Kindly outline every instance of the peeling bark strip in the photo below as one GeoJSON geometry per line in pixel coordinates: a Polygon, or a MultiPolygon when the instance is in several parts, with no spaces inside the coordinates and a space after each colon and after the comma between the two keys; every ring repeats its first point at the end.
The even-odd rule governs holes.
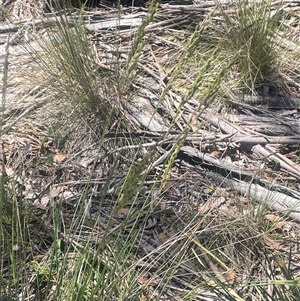
{"type": "Polygon", "coordinates": [[[300,178],[300,167],[295,164],[295,163],[281,155],[277,153],[275,149],[273,149],[269,146],[267,146],[264,149],[261,145],[257,145],[252,148],[253,152],[257,154],[264,159],[268,160],[274,164],[275,167],[277,164],[277,170],[278,168],[283,170],[296,178],[300,178]]]}
{"type": "Polygon", "coordinates": [[[106,20],[100,21],[96,23],[92,24],[87,24],[86,27],[88,30],[93,31],[97,31],[102,29],[115,28],[124,29],[128,29],[134,27],[136,27],[142,24],[143,19],[139,17],[134,17],[129,19],[125,18],[123,19],[117,18],[110,20],[106,20]]]}
{"type": "MultiPolygon", "coordinates": [[[[249,197],[254,200],[266,205],[270,208],[300,222],[300,198],[291,197],[284,193],[272,190],[272,186],[268,189],[265,188],[257,184],[252,183],[250,184],[243,181],[239,181],[235,179],[229,179],[225,178],[218,174],[210,171],[203,171],[199,169],[195,169],[201,174],[219,182],[222,187],[230,188],[237,191],[243,195],[249,197]]],[[[285,188],[286,192],[290,190],[285,188]]],[[[290,193],[292,194],[292,189],[290,193]]]]}

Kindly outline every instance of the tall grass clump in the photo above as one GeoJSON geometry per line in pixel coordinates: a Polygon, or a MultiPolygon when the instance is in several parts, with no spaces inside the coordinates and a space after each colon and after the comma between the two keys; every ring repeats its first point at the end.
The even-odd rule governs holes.
{"type": "Polygon", "coordinates": [[[226,12],[220,4],[220,11],[222,19],[222,25],[216,28],[216,31],[222,33],[222,47],[228,56],[239,54],[236,58],[236,64],[233,69],[236,73],[235,77],[239,77],[240,85],[245,87],[250,91],[254,91],[263,85],[274,84],[278,83],[279,54],[280,41],[278,38],[278,31],[283,31],[282,18],[282,13],[280,10],[281,4],[274,8],[269,1],[256,1],[250,2],[238,0],[233,3],[233,12],[226,12]]]}
{"type": "Polygon", "coordinates": [[[92,43],[85,27],[84,6],[85,2],[81,0],[81,10],[77,12],[76,17],[69,16],[67,10],[56,1],[56,6],[61,8],[61,13],[53,20],[46,21],[47,29],[46,34],[38,39],[42,50],[40,53],[34,52],[35,59],[40,69],[41,85],[47,87],[58,101],[75,109],[78,115],[85,113],[89,116],[97,116],[97,122],[103,126],[109,123],[113,124],[118,119],[123,120],[121,113],[123,108],[130,99],[132,91],[131,85],[135,81],[139,60],[147,43],[145,36],[145,28],[152,21],[157,9],[158,1],[151,1],[148,14],[139,27],[132,41],[131,49],[125,59],[123,53],[118,53],[120,45],[117,28],[108,48],[99,50],[92,43]]]}
{"type": "MultiPolygon", "coordinates": [[[[210,18],[211,22],[206,24],[205,29],[194,50],[194,54],[187,65],[185,74],[188,82],[192,86],[198,70],[203,66],[203,59],[214,57],[214,62],[210,67],[211,71],[205,82],[210,83],[218,82],[218,70],[226,70],[222,80],[222,87],[226,86],[226,91],[235,94],[252,94],[261,93],[265,85],[281,92],[289,92],[289,86],[293,86],[300,68],[298,60],[299,48],[296,43],[290,42],[294,32],[293,25],[290,25],[289,11],[283,8],[283,4],[269,1],[246,1],[236,0],[225,6],[220,2],[215,10],[211,12],[210,18]]],[[[219,95],[224,95],[223,90],[219,89],[219,95]]]]}
{"type": "Polygon", "coordinates": [[[60,105],[75,109],[78,115],[86,113],[91,116],[96,116],[99,123],[102,127],[114,120],[120,109],[120,98],[117,93],[120,74],[115,69],[110,70],[100,66],[96,59],[98,55],[89,40],[84,24],[84,19],[81,12],[79,12],[75,21],[69,22],[67,12],[57,16],[55,21],[49,21],[45,36],[39,38],[38,43],[40,44],[42,51],[38,53],[34,52],[34,58],[40,69],[39,75],[41,85],[47,88],[60,105]]]}

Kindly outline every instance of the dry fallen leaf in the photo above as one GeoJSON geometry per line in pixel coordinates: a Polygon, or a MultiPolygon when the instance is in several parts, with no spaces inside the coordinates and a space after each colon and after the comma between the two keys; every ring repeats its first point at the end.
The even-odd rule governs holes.
{"type": "Polygon", "coordinates": [[[198,211],[200,214],[204,214],[211,210],[215,209],[219,207],[224,203],[225,203],[225,198],[223,197],[217,197],[219,198],[215,198],[212,200],[208,201],[203,205],[198,207],[198,211]]]}
{"type": "Polygon", "coordinates": [[[269,237],[265,237],[264,240],[265,244],[270,248],[273,250],[279,251],[280,250],[284,250],[284,246],[280,243],[269,237]]]}
{"type": "Polygon", "coordinates": [[[128,214],[130,210],[129,208],[120,208],[117,212],[117,214],[121,214],[128,215],[128,214]]]}
{"type": "Polygon", "coordinates": [[[228,270],[225,274],[224,276],[227,282],[227,283],[231,285],[235,283],[235,274],[232,270],[228,270]]]}
{"type": "Polygon", "coordinates": [[[53,158],[54,162],[57,163],[61,163],[65,160],[66,156],[66,155],[62,153],[58,153],[54,155],[53,158]]]}
{"type": "Polygon", "coordinates": [[[198,207],[198,211],[200,214],[204,214],[208,212],[210,210],[211,210],[212,207],[210,203],[211,202],[207,202],[203,205],[198,207]]]}
{"type": "Polygon", "coordinates": [[[265,216],[267,220],[273,223],[274,230],[275,229],[282,229],[282,227],[283,227],[285,223],[284,219],[274,214],[268,214],[265,216]]]}
{"type": "Polygon", "coordinates": [[[176,184],[177,180],[171,180],[173,179],[169,180],[168,180],[162,189],[162,192],[164,192],[168,190],[175,184],[176,184]]]}
{"type": "Polygon", "coordinates": [[[271,221],[272,222],[277,222],[278,220],[282,220],[278,215],[272,214],[266,214],[266,216],[265,216],[267,220],[271,221]]]}
{"type": "Polygon", "coordinates": [[[213,157],[218,157],[222,154],[221,153],[220,151],[215,151],[217,150],[213,151],[209,154],[213,157]]]}

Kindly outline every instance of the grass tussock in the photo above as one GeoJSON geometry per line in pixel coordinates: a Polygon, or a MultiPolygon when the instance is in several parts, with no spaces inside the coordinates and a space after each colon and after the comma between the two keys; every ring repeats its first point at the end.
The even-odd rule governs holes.
{"type": "Polygon", "coordinates": [[[71,106],[76,110],[89,113],[97,116],[99,123],[103,126],[110,124],[112,119],[114,119],[120,109],[119,99],[122,92],[118,87],[118,83],[121,76],[116,69],[112,71],[104,68],[97,63],[97,54],[93,49],[83,25],[83,17],[79,14],[77,21],[70,26],[66,16],[58,17],[54,24],[50,25],[47,31],[47,36],[42,38],[41,45],[43,50],[36,58],[41,69],[42,83],[53,95],[58,100],[67,107],[71,106]]]}
{"type": "MultiPolygon", "coordinates": [[[[123,114],[126,106],[137,93],[137,79],[140,74],[140,62],[147,45],[147,27],[158,12],[158,1],[151,1],[148,15],[137,31],[125,60],[121,60],[122,52],[113,57],[108,51],[105,55],[111,64],[109,68],[100,61],[97,49],[91,42],[85,29],[83,10],[78,14],[76,22],[69,23],[67,14],[63,13],[53,22],[45,22],[46,32],[39,39],[40,50],[33,55],[39,68],[38,79],[51,95],[55,104],[63,105],[68,113],[72,110],[75,115],[90,117],[101,130],[97,137],[95,155],[84,178],[68,181],[66,173],[72,174],[74,166],[67,165],[66,169],[53,174],[49,184],[33,203],[28,202],[22,185],[6,173],[6,168],[3,163],[0,181],[0,252],[1,260],[0,297],[10,300],[99,300],[103,301],[120,300],[226,300],[230,301],[267,300],[299,300],[298,281],[290,268],[292,253],[280,248],[285,242],[276,224],[266,219],[267,210],[242,201],[240,197],[218,187],[206,190],[213,185],[209,180],[196,178],[200,183],[195,183],[192,171],[185,175],[179,175],[176,170],[177,156],[189,130],[184,128],[171,147],[164,152],[163,168],[151,168],[162,153],[161,147],[146,146],[139,142],[138,147],[119,150],[114,140],[106,145],[105,135],[120,119],[128,132],[133,130],[123,114]],[[55,176],[60,172],[63,189],[55,194],[48,193],[60,184],[55,176]],[[47,208],[40,209],[44,196],[50,194],[47,208]],[[213,205],[224,201],[229,200],[230,209],[213,205]],[[99,164],[107,166],[100,171],[99,164]],[[192,185],[194,194],[188,193],[192,185]],[[280,270],[282,278],[277,277],[280,270]],[[197,191],[201,197],[195,197],[197,191]]],[[[170,90],[178,88],[181,99],[169,126],[170,132],[181,116],[183,107],[193,98],[200,99],[194,113],[199,115],[224,93],[224,85],[234,93],[256,93],[265,85],[271,85],[279,89],[290,86],[289,80],[300,71],[295,64],[292,71],[284,78],[285,70],[295,59],[281,61],[283,50],[282,35],[288,29],[280,4],[274,8],[267,2],[255,2],[251,5],[239,0],[232,2],[231,9],[227,10],[220,5],[203,19],[191,34],[183,33],[181,54],[172,67],[172,75],[159,96],[162,102],[170,90]]],[[[7,85],[7,64],[3,73],[3,86],[7,85]]],[[[137,141],[128,137],[127,146],[137,141]]],[[[27,173],[20,168],[18,177],[27,173]]],[[[72,120],[67,119],[71,127],[72,120]]]]}
{"type": "Polygon", "coordinates": [[[249,91],[254,91],[264,85],[275,85],[281,80],[278,78],[279,56],[280,39],[278,37],[278,32],[284,32],[283,17],[279,6],[274,8],[264,2],[260,1],[254,2],[250,4],[244,1],[238,1],[234,5],[232,14],[228,14],[221,8],[221,16],[224,22],[220,27],[215,29],[222,35],[221,46],[223,51],[226,51],[226,55],[238,54],[235,60],[236,77],[240,77],[240,87],[247,87],[249,91]]]}
{"type": "Polygon", "coordinates": [[[274,4],[270,2],[260,1],[249,2],[245,1],[232,1],[229,6],[225,6],[220,3],[217,8],[207,15],[187,41],[184,62],[185,69],[181,65],[177,85],[183,86],[182,82],[186,82],[185,89],[196,90],[200,100],[212,92],[217,95],[226,95],[230,90],[230,94],[261,94],[269,92],[290,94],[296,92],[293,85],[298,78],[299,65],[297,61],[297,57],[299,52],[297,44],[294,40],[295,34],[295,21],[290,15],[290,11],[284,10],[282,3],[274,4]],[[206,63],[210,63],[204,72],[205,77],[198,78],[206,63]]]}

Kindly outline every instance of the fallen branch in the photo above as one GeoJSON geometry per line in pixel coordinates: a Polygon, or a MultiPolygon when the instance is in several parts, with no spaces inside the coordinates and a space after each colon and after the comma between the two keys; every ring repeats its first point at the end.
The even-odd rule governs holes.
{"type": "MultiPolygon", "coordinates": [[[[228,179],[223,177],[217,173],[209,171],[204,171],[198,168],[195,168],[196,171],[201,174],[215,180],[223,187],[229,188],[233,189],[237,191],[241,194],[261,203],[268,206],[268,207],[285,215],[300,222],[300,199],[293,197],[291,197],[284,193],[265,188],[257,184],[252,183],[248,183],[234,179],[228,179]]],[[[287,192],[288,190],[286,187],[285,189],[287,192]]]]}

